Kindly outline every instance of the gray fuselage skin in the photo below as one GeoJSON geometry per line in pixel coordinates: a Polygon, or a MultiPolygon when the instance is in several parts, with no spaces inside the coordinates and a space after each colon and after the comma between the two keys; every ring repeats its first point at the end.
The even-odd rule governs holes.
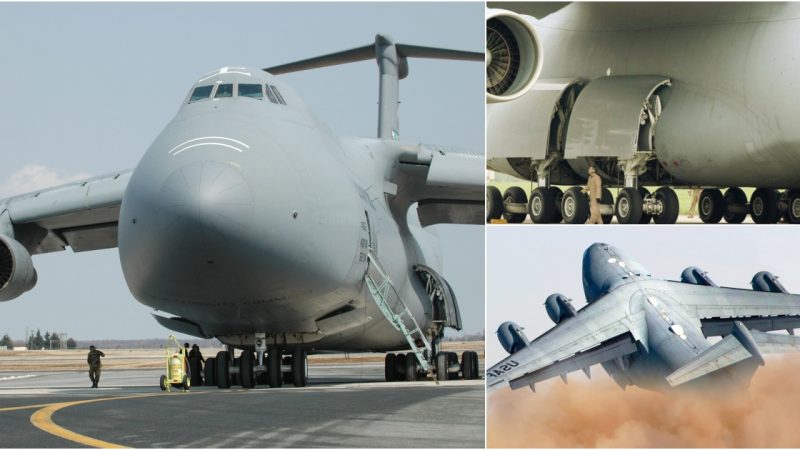
{"type": "Polygon", "coordinates": [[[672,297],[671,285],[675,282],[653,279],[644,267],[615,247],[600,243],[590,246],[584,254],[583,267],[583,280],[586,299],[591,302],[586,308],[613,308],[622,305],[628,317],[644,312],[643,334],[637,336],[639,351],[625,357],[619,362],[611,361],[601,364],[607,372],[622,388],[628,385],[635,385],[645,389],[662,391],[693,388],[748,381],[755,369],[751,362],[743,362],[726,369],[720,370],[675,388],[670,386],[665,377],[687,363],[711,345],[702,332],[699,320],[688,316],[678,301],[672,297]],[[624,263],[624,267],[619,265],[620,260],[624,263]]]}
{"type": "MultiPolygon", "coordinates": [[[[656,156],[660,164],[672,177],[672,185],[745,186],[772,188],[800,188],[800,129],[797,125],[800,81],[800,4],[760,2],[750,3],[617,3],[579,2],[572,3],[540,20],[532,20],[543,45],[543,66],[540,79],[583,78],[590,80],[608,75],[660,75],[672,79],[672,86],[663,98],[663,112],[655,131],[656,156]]],[[[527,12],[525,4],[513,4],[513,10],[523,14],[536,12],[533,6],[527,12]]],[[[515,176],[521,176],[515,171],[494,167],[515,176]]]]}
{"type": "MultiPolygon", "coordinates": [[[[420,325],[427,326],[430,315],[420,297],[426,293],[411,269],[416,262],[440,269],[436,255],[424,255],[405,219],[391,214],[383,191],[385,172],[401,151],[398,144],[374,139],[341,138],[335,135],[316,118],[293,90],[279,79],[260,70],[240,69],[216,73],[198,82],[196,86],[224,83],[266,83],[278,88],[287,105],[242,96],[186,102],[150,147],[134,171],[123,198],[118,229],[119,254],[124,276],[133,296],[143,304],[196,322],[208,336],[240,336],[260,332],[290,335],[318,349],[401,349],[405,339],[385,320],[365,289],[366,254],[370,245],[420,325]],[[350,311],[352,325],[342,326],[332,335],[320,335],[316,320],[343,308],[350,311]]],[[[433,238],[427,232],[421,239],[433,238]]]]}

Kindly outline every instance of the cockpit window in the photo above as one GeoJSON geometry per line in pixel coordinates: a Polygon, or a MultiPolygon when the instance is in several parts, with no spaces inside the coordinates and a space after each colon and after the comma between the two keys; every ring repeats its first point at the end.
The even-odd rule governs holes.
{"type": "Polygon", "coordinates": [[[233,84],[219,84],[215,96],[215,98],[233,97],[233,84]]]}
{"type": "Polygon", "coordinates": [[[242,97],[247,97],[261,100],[263,97],[262,89],[262,85],[258,84],[239,84],[238,91],[238,95],[242,97]]]}
{"type": "Polygon", "coordinates": [[[212,91],[213,86],[211,84],[207,86],[200,86],[194,89],[190,98],[189,103],[205,99],[209,97],[212,91]]]}
{"type": "Polygon", "coordinates": [[[284,105],[286,105],[286,103],[284,99],[278,90],[277,87],[269,85],[267,86],[270,87],[271,87],[279,102],[280,103],[284,105]]]}
{"type": "Polygon", "coordinates": [[[272,90],[272,88],[270,85],[266,85],[266,92],[267,96],[272,103],[279,104],[279,102],[277,98],[272,90]]]}

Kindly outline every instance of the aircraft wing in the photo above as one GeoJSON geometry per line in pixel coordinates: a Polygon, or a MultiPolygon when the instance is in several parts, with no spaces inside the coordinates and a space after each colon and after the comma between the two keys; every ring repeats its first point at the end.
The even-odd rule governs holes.
{"type": "Polygon", "coordinates": [[[64,250],[67,245],[77,252],[117,247],[117,225],[122,197],[130,177],[131,171],[127,170],[7,198],[0,200],[0,231],[18,241],[32,254],[38,254],[64,250]]]}
{"type": "Polygon", "coordinates": [[[790,330],[800,327],[800,295],[755,291],[751,290],[697,285],[675,282],[670,282],[670,293],[684,306],[688,313],[699,319],[705,336],[723,336],[729,334],[735,321],[741,321],[748,329],[761,331],[790,330]]]}
{"type": "Polygon", "coordinates": [[[528,347],[521,349],[487,370],[487,385],[489,391],[508,385],[513,389],[529,386],[533,389],[535,383],[560,375],[566,381],[567,373],[582,370],[590,377],[589,366],[615,359],[637,351],[637,342],[646,330],[644,311],[631,315],[628,302],[618,300],[613,292],[579,311],[577,315],[563,321],[547,332],[529,343],[528,347]]]}
{"type": "Polygon", "coordinates": [[[395,168],[388,179],[398,187],[393,202],[404,211],[413,203],[417,201],[420,223],[425,226],[441,223],[472,224],[482,225],[485,221],[484,192],[485,159],[483,154],[475,153],[428,144],[405,145],[401,144],[401,150],[395,168]]]}

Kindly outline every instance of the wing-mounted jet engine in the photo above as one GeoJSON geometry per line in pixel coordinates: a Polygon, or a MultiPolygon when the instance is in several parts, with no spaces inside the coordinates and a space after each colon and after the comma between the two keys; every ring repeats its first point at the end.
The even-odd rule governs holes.
{"type": "Polygon", "coordinates": [[[502,346],[509,354],[513,354],[528,346],[529,341],[523,332],[523,328],[508,320],[500,325],[497,331],[498,338],[502,346]]]}
{"type": "Polygon", "coordinates": [[[754,275],[751,282],[754,291],[789,294],[789,293],[779,281],[777,276],[767,271],[761,271],[754,275]]]}
{"type": "Polygon", "coordinates": [[[577,315],[575,307],[571,304],[571,300],[562,294],[552,294],[544,302],[548,315],[555,324],[558,324],[564,320],[577,315]]]}
{"type": "Polygon", "coordinates": [[[530,89],[536,81],[542,68],[543,57],[541,43],[534,27],[522,16],[510,11],[498,9],[491,9],[487,11],[486,26],[486,91],[487,103],[505,102],[518,98],[530,89]]]}
{"type": "MultiPolygon", "coordinates": [[[[717,287],[717,284],[712,281],[705,271],[695,266],[690,266],[683,270],[681,274],[681,282],[688,284],[692,284],[696,285],[705,286],[717,287]]],[[[754,283],[759,274],[757,274],[753,279],[754,283]]]]}
{"type": "Polygon", "coordinates": [[[31,289],[36,285],[37,279],[37,274],[32,262],[31,255],[22,244],[10,237],[0,234],[0,301],[6,301],[14,299],[31,289]]]}

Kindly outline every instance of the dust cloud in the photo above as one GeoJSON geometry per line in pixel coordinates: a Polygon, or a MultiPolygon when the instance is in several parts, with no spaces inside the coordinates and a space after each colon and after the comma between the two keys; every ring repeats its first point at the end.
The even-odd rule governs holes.
{"type": "Polygon", "coordinates": [[[536,394],[524,389],[513,391],[504,387],[488,397],[488,447],[800,447],[800,374],[800,356],[792,355],[766,359],[766,365],[757,370],[749,388],[742,387],[738,394],[700,393],[663,394],[629,386],[624,392],[596,366],[590,381],[580,372],[570,374],[569,385],[564,385],[559,378],[538,384],[536,394]]]}

